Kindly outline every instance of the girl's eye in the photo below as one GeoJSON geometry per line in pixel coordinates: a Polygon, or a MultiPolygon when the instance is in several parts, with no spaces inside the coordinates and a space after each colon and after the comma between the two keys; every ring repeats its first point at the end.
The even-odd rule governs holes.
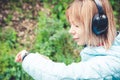
{"type": "Polygon", "coordinates": [[[80,27],[77,25],[75,25],[75,27],[80,27]]]}

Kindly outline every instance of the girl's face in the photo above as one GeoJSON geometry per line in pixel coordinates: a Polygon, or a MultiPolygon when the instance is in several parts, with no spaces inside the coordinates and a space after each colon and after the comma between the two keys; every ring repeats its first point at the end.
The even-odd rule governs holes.
{"type": "MultiPolygon", "coordinates": [[[[71,26],[69,30],[69,32],[72,36],[74,41],[77,42],[78,45],[84,45],[84,42],[80,40],[84,40],[82,38],[83,35],[84,37],[83,33],[84,31],[80,28],[81,27],[73,24],[71,24],[71,26]]],[[[82,25],[81,24],[81,26],[82,26],[82,25]]]]}

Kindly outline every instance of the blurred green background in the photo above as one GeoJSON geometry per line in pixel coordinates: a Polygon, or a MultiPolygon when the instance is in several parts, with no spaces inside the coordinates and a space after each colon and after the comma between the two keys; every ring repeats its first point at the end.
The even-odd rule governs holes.
{"type": "MultiPolygon", "coordinates": [[[[80,58],[79,53],[82,48],[82,46],[78,46],[72,41],[71,37],[68,33],[69,25],[66,20],[65,13],[65,11],[68,5],[72,0],[0,0],[0,80],[33,80],[22,68],[20,63],[15,63],[14,60],[17,53],[22,50],[25,49],[31,52],[36,53],[34,52],[39,52],[39,53],[47,56],[54,61],[59,62],[63,62],[67,65],[73,62],[79,62],[80,58]]],[[[110,0],[110,2],[113,8],[116,22],[117,22],[117,30],[120,30],[120,5],[120,1],[118,0],[110,0]]]]}

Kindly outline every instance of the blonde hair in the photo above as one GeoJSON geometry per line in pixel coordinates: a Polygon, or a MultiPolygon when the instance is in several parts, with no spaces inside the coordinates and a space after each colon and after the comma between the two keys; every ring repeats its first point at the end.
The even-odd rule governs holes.
{"type": "Polygon", "coordinates": [[[80,28],[84,31],[84,35],[82,37],[83,40],[80,40],[85,42],[82,42],[90,46],[97,46],[101,44],[106,48],[104,49],[109,49],[111,46],[113,42],[116,35],[116,26],[114,18],[113,11],[108,0],[100,0],[101,4],[102,2],[102,6],[104,10],[104,11],[108,18],[108,29],[106,33],[101,35],[97,36],[92,32],[92,19],[94,15],[98,12],[97,8],[93,0],[74,0],[74,2],[70,4],[70,5],[66,11],[66,15],[67,19],[69,22],[69,23],[73,23],[80,27],[82,27],[80,28]],[[84,26],[80,26],[81,23],[84,26]]]}

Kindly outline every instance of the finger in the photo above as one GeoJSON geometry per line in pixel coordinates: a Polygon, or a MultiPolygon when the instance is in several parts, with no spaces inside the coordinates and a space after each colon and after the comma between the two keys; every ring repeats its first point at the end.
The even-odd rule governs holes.
{"type": "Polygon", "coordinates": [[[23,53],[28,51],[25,50],[20,51],[18,54],[17,54],[15,58],[15,62],[22,62],[21,55],[23,53]]]}
{"type": "Polygon", "coordinates": [[[21,55],[21,53],[18,53],[15,58],[15,62],[19,62],[19,59],[21,55]]]}

